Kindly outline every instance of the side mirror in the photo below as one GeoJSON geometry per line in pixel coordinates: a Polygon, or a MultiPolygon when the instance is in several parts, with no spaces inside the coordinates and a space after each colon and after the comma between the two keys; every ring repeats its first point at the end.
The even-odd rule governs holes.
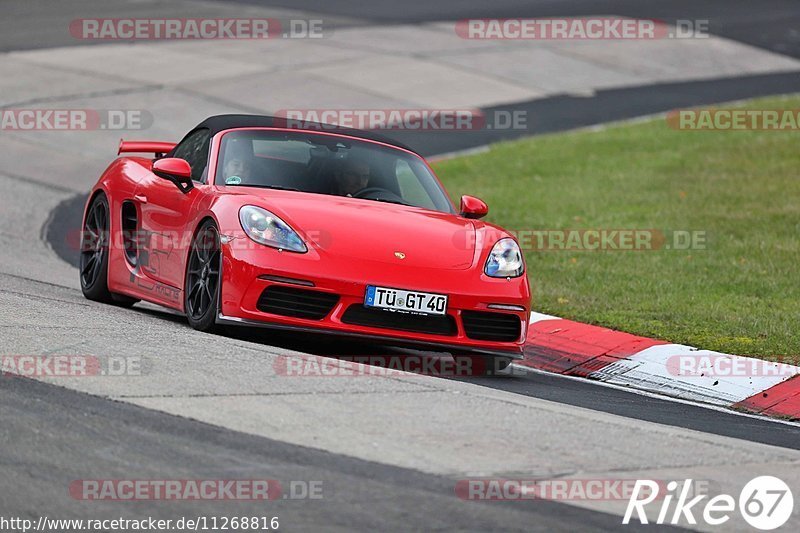
{"type": "Polygon", "coordinates": [[[460,210],[463,217],[470,219],[479,219],[487,215],[489,209],[486,203],[478,198],[471,196],[465,195],[461,197],[461,203],[460,210]]]}
{"type": "Polygon", "coordinates": [[[186,160],[178,158],[165,158],[154,161],[152,168],[152,172],[156,175],[172,182],[178,187],[181,192],[186,193],[193,188],[193,184],[191,174],[191,168],[189,164],[186,160]]]}

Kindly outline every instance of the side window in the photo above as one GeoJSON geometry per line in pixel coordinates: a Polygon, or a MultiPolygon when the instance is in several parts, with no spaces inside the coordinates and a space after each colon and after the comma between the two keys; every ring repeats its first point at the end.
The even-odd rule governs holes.
{"type": "Polygon", "coordinates": [[[192,133],[179,143],[171,156],[186,160],[189,164],[192,170],[192,179],[195,181],[201,181],[204,175],[208,161],[208,156],[210,144],[210,133],[208,129],[201,129],[192,133]]]}

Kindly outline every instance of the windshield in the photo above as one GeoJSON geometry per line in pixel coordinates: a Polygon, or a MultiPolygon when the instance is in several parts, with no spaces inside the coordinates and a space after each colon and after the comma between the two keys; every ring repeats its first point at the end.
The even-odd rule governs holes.
{"type": "Polygon", "coordinates": [[[217,167],[216,184],[232,186],[248,186],[292,190],[311,193],[334,195],[420,207],[449,213],[453,212],[452,205],[437,181],[421,159],[404,151],[345,137],[302,132],[282,132],[263,130],[231,131],[223,135],[217,167]]]}

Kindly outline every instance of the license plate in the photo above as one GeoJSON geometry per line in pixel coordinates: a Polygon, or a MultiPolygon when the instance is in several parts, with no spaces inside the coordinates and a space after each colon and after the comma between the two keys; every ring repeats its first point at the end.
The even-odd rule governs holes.
{"type": "Polygon", "coordinates": [[[445,315],[447,307],[447,296],[438,294],[373,286],[367,286],[365,301],[365,307],[378,308],[411,313],[437,315],[445,315]]]}

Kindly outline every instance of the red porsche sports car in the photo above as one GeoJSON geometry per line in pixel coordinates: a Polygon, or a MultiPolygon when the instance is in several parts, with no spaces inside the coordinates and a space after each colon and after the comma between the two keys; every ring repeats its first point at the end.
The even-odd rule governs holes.
{"type": "Polygon", "coordinates": [[[119,153],[147,153],[155,157],[120,156],[108,167],[92,190],[84,213],[79,280],[86,298],[128,306],[142,299],[184,312],[191,326],[207,332],[219,325],[245,325],[356,336],[388,343],[495,357],[502,367],[521,355],[530,309],[530,293],[523,256],[514,237],[500,228],[477,220],[489,211],[484,201],[463,195],[458,212],[425,160],[410,148],[375,133],[321,124],[287,125],[285,119],[248,115],[220,115],[203,121],[179,142],[121,141],[119,153]]]}

